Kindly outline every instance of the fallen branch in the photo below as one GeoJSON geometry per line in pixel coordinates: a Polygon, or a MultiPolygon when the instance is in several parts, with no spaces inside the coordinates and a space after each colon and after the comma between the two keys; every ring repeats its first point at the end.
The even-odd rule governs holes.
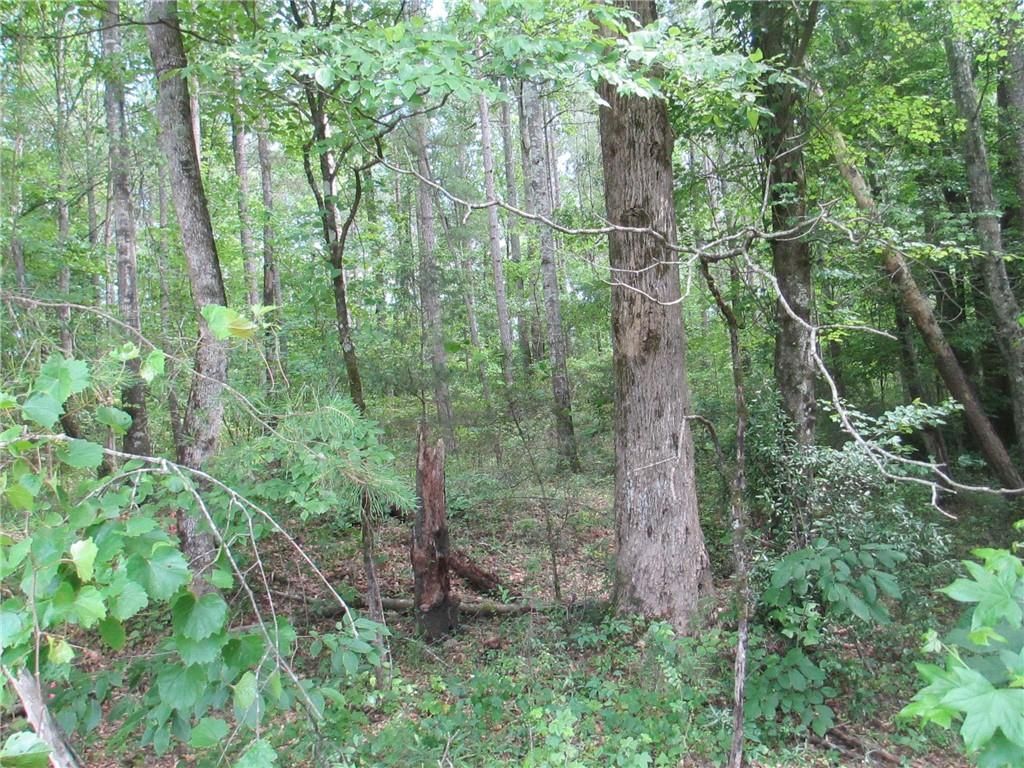
{"type": "MultiPolygon", "coordinates": [[[[460,577],[465,583],[476,591],[483,594],[499,594],[504,586],[499,578],[494,574],[481,568],[468,554],[461,550],[453,549],[449,555],[449,569],[460,577]]],[[[506,594],[516,594],[511,590],[505,588],[506,594]]]]}

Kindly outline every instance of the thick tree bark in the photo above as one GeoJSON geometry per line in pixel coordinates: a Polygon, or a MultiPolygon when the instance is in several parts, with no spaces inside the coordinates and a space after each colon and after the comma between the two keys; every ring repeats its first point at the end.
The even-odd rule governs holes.
{"type": "Polygon", "coordinates": [[[237,201],[240,241],[248,300],[250,306],[259,304],[261,297],[258,262],[252,229],[249,201],[248,161],[246,150],[248,133],[242,108],[240,91],[241,87],[241,75],[236,72],[234,76],[235,100],[230,116],[234,169],[238,186],[237,201]]]}
{"type": "MultiPolygon", "coordinates": [[[[650,234],[614,232],[609,237],[609,255],[612,272],[612,326],[615,397],[615,507],[617,531],[616,598],[619,609],[671,621],[679,631],[690,631],[698,600],[711,590],[710,567],[699,519],[695,485],[692,436],[688,420],[689,396],[685,365],[685,336],[680,307],[680,274],[674,256],[661,239],[650,234]]],[[[665,102],[624,95],[608,83],[600,84],[599,93],[609,106],[600,109],[600,133],[608,221],[614,225],[651,228],[672,244],[677,240],[672,185],[672,135],[665,102]]],[[[654,22],[657,12],[652,2],[636,0],[618,3],[636,13],[641,24],[654,22]]]]}
{"type": "MultiPolygon", "coordinates": [[[[503,158],[506,202],[513,207],[518,206],[518,188],[515,170],[514,145],[512,136],[511,113],[508,99],[501,102],[500,118],[503,148],[503,158]]],[[[529,322],[521,306],[525,301],[524,282],[521,276],[517,276],[513,282],[514,294],[520,307],[515,313],[521,359],[524,372],[528,378],[533,362],[531,350],[529,322]]],[[[506,217],[505,222],[509,260],[515,265],[520,264],[522,258],[517,219],[509,213],[506,217]]],[[[502,80],[502,91],[507,93],[507,83],[502,80]]]]}
{"type": "Polygon", "coordinates": [[[1024,237],[1024,34],[1018,22],[1014,22],[1008,35],[1006,56],[1001,74],[1000,94],[1005,100],[1002,116],[1006,125],[1006,134],[1000,143],[1008,157],[1012,176],[1012,185],[1016,194],[1015,214],[1013,223],[1017,227],[1019,236],[1024,237]]]}
{"type": "MultiPolygon", "coordinates": [[[[264,305],[278,307],[283,311],[283,296],[280,275],[275,256],[275,234],[273,222],[273,184],[271,150],[265,130],[257,133],[258,154],[260,169],[263,212],[262,241],[263,267],[262,297],[264,305]]],[[[282,331],[268,333],[266,344],[266,352],[272,375],[268,381],[269,387],[274,388],[274,377],[278,375],[285,376],[286,340],[282,331]]]]}
{"type": "MultiPolygon", "coordinates": [[[[567,368],[567,347],[562,322],[554,234],[548,225],[537,221],[535,228],[539,246],[553,398],[553,404],[559,456],[562,463],[573,472],[580,472],[580,467],[572,415],[571,392],[567,368]]],[[[550,219],[553,211],[550,182],[551,158],[547,154],[542,96],[536,84],[524,81],[522,92],[521,128],[528,207],[532,213],[550,219]]]]}
{"type": "Polygon", "coordinates": [[[411,543],[411,558],[414,574],[414,596],[417,626],[430,641],[449,634],[457,629],[459,600],[451,593],[449,566],[449,539],[446,515],[445,465],[445,448],[442,439],[431,447],[425,424],[421,425],[418,437],[417,466],[417,493],[419,505],[411,543]]]}
{"type": "MultiPolygon", "coordinates": [[[[787,236],[771,240],[773,268],[780,292],[776,314],[778,326],[775,349],[775,374],[785,411],[794,425],[794,434],[799,445],[813,444],[816,419],[814,341],[810,327],[813,293],[810,245],[804,237],[787,236]]],[[[806,140],[800,115],[802,104],[801,90],[785,80],[766,85],[764,103],[773,117],[762,122],[762,139],[765,164],[767,168],[773,232],[784,232],[800,226],[806,219],[807,210],[803,144],[806,140]]],[[[800,70],[817,19],[818,3],[813,1],[806,9],[806,17],[801,20],[791,19],[795,6],[784,2],[753,3],[754,45],[760,48],[767,60],[776,60],[790,70],[800,70]]]]}
{"type": "Polygon", "coordinates": [[[413,128],[419,178],[417,190],[417,207],[416,216],[420,263],[419,287],[427,344],[427,349],[431,367],[435,406],[447,449],[455,449],[454,423],[448,381],[447,357],[444,344],[444,327],[440,297],[440,277],[436,257],[436,236],[433,205],[433,190],[428,181],[431,177],[427,148],[426,126],[422,117],[414,120],[413,128]]]}
{"type": "Polygon", "coordinates": [[[964,155],[969,185],[971,207],[975,218],[975,226],[980,245],[985,254],[980,263],[985,289],[992,306],[998,341],[1006,366],[1018,445],[1024,450],[1024,327],[1020,324],[1021,308],[1011,288],[1004,258],[999,206],[995,197],[980,114],[979,101],[972,74],[970,53],[962,42],[946,39],[945,44],[951,75],[954,99],[959,113],[966,125],[964,136],[964,155]]]}
{"type": "MultiPolygon", "coordinates": [[[[200,310],[207,305],[228,305],[196,150],[188,85],[180,72],[187,64],[178,20],[176,0],[150,0],[147,11],[147,39],[157,79],[156,116],[161,145],[167,164],[199,328],[192,384],[182,423],[183,439],[177,450],[177,461],[187,467],[202,468],[215,452],[223,421],[222,390],[227,378],[228,344],[215,339],[200,310]]],[[[201,574],[213,564],[216,554],[213,538],[186,510],[179,509],[177,518],[178,532],[183,550],[197,575],[196,587],[201,591],[211,588],[201,574]]]]}
{"type": "MultiPolygon", "coordinates": [[[[512,364],[513,354],[513,344],[504,270],[504,255],[501,243],[501,234],[497,206],[492,204],[488,208],[488,236],[492,270],[495,289],[495,299],[502,359],[502,375],[506,388],[511,389],[513,382],[512,364]]],[[[488,201],[496,201],[495,173],[489,107],[486,95],[479,94],[479,111],[481,138],[481,147],[484,176],[485,195],[488,201]]]]}
{"type": "MultiPolygon", "coordinates": [[[[114,222],[114,234],[116,250],[118,294],[118,307],[121,319],[136,331],[141,333],[141,321],[138,292],[137,247],[136,232],[129,177],[130,163],[123,83],[119,80],[121,48],[119,0],[107,0],[103,22],[103,55],[108,65],[104,100],[109,146],[109,157],[112,197],[111,212],[114,222]]],[[[146,387],[139,375],[142,360],[136,358],[125,363],[131,380],[122,391],[122,400],[126,411],[132,418],[132,423],[123,439],[123,450],[128,453],[148,456],[151,452],[146,404],[146,387]]]]}
{"type": "MultiPolygon", "coordinates": [[[[919,288],[903,255],[894,248],[886,247],[883,251],[883,266],[893,283],[906,313],[910,316],[934,358],[936,367],[950,393],[963,407],[967,424],[978,443],[980,451],[993,472],[1006,489],[1024,488],[1024,481],[991,423],[953,350],[947,341],[929,301],[919,288]]],[[[867,184],[859,170],[851,161],[843,138],[838,131],[832,131],[835,158],[842,174],[849,185],[859,208],[873,218],[877,216],[877,209],[867,184]]]]}

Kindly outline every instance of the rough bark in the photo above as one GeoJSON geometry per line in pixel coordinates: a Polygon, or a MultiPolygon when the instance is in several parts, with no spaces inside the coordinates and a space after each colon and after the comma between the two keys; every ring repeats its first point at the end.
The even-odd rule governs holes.
{"type": "MultiPolygon", "coordinates": [[[[513,382],[512,364],[513,356],[513,344],[504,270],[504,257],[497,206],[492,204],[488,209],[488,238],[495,292],[495,300],[500,339],[503,380],[507,388],[511,389],[513,382]]],[[[496,200],[495,172],[490,120],[489,105],[486,95],[479,94],[479,111],[485,194],[488,201],[496,200]]]]}
{"type": "Polygon", "coordinates": [[[445,464],[445,449],[443,439],[430,446],[426,426],[421,425],[418,437],[417,466],[417,495],[419,500],[411,547],[411,558],[414,574],[414,597],[417,626],[428,640],[435,640],[457,630],[459,601],[451,592],[449,565],[449,539],[446,515],[445,464]]]}
{"type": "MultiPolygon", "coordinates": [[[[616,601],[621,610],[669,620],[682,632],[690,630],[699,599],[711,590],[710,567],[699,519],[695,485],[692,436],[688,420],[689,396],[685,365],[685,336],[680,307],[680,274],[673,255],[659,238],[650,234],[615,232],[609,235],[609,258],[612,271],[612,328],[615,395],[615,507],[617,534],[616,601]]],[[[651,228],[673,244],[677,238],[672,188],[672,135],[665,102],[624,95],[607,83],[600,84],[599,93],[609,106],[600,109],[600,134],[608,221],[614,225],[651,228]]],[[[653,22],[657,12],[652,2],[619,2],[636,13],[641,24],[653,22]]]]}
{"type": "MultiPolygon", "coordinates": [[[[160,293],[160,315],[161,333],[164,345],[169,347],[171,343],[169,321],[171,316],[169,288],[167,274],[167,246],[168,218],[166,186],[163,174],[160,174],[158,181],[158,234],[155,245],[155,253],[160,293]]],[[[172,357],[168,355],[165,364],[168,412],[173,445],[177,454],[184,442],[180,404],[177,394],[175,383],[176,365],[172,357]]]]}
{"type": "MultiPolygon", "coordinates": [[[[775,374],[784,408],[794,427],[794,435],[799,445],[813,444],[816,416],[814,342],[810,327],[813,293],[810,243],[803,237],[787,236],[771,240],[773,269],[780,293],[776,313],[775,374]]],[[[766,85],[763,104],[773,115],[762,122],[763,162],[767,168],[772,232],[780,233],[799,227],[806,219],[807,209],[803,145],[806,140],[801,118],[803,90],[785,80],[766,85]]],[[[817,19],[818,2],[810,3],[802,20],[792,18],[795,7],[787,2],[753,3],[754,45],[760,48],[767,60],[775,60],[790,70],[800,70],[817,19]]]]}
{"type": "MultiPolygon", "coordinates": [[[[202,308],[209,305],[228,305],[196,150],[188,85],[180,72],[187,64],[178,20],[176,0],[149,0],[147,11],[147,35],[149,48],[157,79],[156,117],[161,145],[168,167],[172,191],[199,327],[192,384],[182,423],[183,439],[177,450],[177,461],[187,467],[202,468],[215,452],[223,421],[222,390],[227,378],[228,344],[214,337],[201,313],[202,308]]],[[[178,534],[183,549],[198,577],[194,585],[200,592],[210,587],[201,574],[213,564],[216,554],[213,538],[187,510],[179,509],[177,515],[178,534]]]]}
{"type": "Polygon", "coordinates": [[[246,150],[248,133],[242,108],[241,93],[241,75],[236,72],[234,76],[235,100],[230,116],[234,169],[237,182],[237,205],[240,241],[248,302],[250,306],[259,304],[261,297],[258,263],[252,228],[249,200],[248,160],[246,150]]]}
{"type": "Polygon", "coordinates": [[[995,197],[980,113],[979,101],[972,74],[970,53],[962,42],[946,39],[945,44],[951,75],[954,99],[960,116],[966,124],[964,135],[964,156],[969,186],[970,199],[978,239],[984,254],[979,264],[994,317],[998,341],[1006,366],[1018,445],[1024,448],[1024,327],[1020,324],[1021,308],[1011,288],[1004,257],[999,207],[995,197]]]}
{"type": "Polygon", "coordinates": [[[1009,158],[1009,163],[1012,173],[1012,185],[1016,194],[1016,201],[1014,223],[1020,235],[1024,237],[1024,35],[1018,22],[1013,22],[1007,42],[1006,60],[1004,61],[1000,85],[1001,93],[1006,100],[1002,116],[1006,124],[1006,134],[1001,145],[1009,158]]]}
{"type": "MultiPolygon", "coordinates": [[[[511,113],[508,99],[501,103],[500,118],[503,147],[503,158],[506,202],[513,207],[518,206],[518,189],[515,170],[514,145],[512,136],[511,113]]],[[[515,313],[519,347],[524,372],[528,377],[533,361],[531,351],[529,321],[521,307],[515,313]]],[[[505,220],[509,261],[516,265],[521,263],[521,246],[517,219],[508,213],[505,220]]],[[[512,284],[520,306],[525,301],[524,282],[521,276],[517,276],[512,284]]],[[[502,81],[502,91],[507,93],[507,83],[502,81]]]]}
{"type": "Polygon", "coordinates": [[[418,174],[416,222],[418,238],[420,271],[419,278],[420,297],[432,376],[432,383],[437,414],[447,448],[453,451],[455,447],[454,424],[448,381],[447,355],[444,344],[444,327],[440,297],[440,277],[436,257],[436,235],[433,204],[433,191],[428,181],[431,177],[427,145],[426,128],[423,117],[415,119],[413,127],[418,174]]]}
{"type": "MultiPolygon", "coordinates": [[[[122,321],[141,334],[141,322],[138,289],[137,250],[136,232],[129,177],[131,159],[129,150],[123,84],[120,79],[121,34],[119,0],[107,0],[103,22],[103,55],[108,64],[104,100],[109,147],[110,184],[112,193],[111,214],[113,218],[117,268],[118,308],[122,321]]],[[[126,363],[129,381],[122,391],[123,408],[132,418],[132,423],[123,438],[123,450],[128,453],[148,456],[151,452],[146,404],[146,387],[139,375],[142,360],[137,358],[126,363]]]]}
{"type": "MultiPolygon", "coordinates": [[[[551,366],[551,381],[559,460],[573,472],[580,472],[580,467],[572,414],[571,392],[567,368],[567,349],[562,322],[554,234],[548,225],[537,221],[535,228],[540,253],[541,269],[549,358],[551,366]]],[[[550,159],[546,147],[542,96],[537,85],[530,82],[524,82],[522,92],[521,132],[528,207],[530,212],[550,220],[553,211],[550,182],[550,159]]]]}
{"type": "MultiPolygon", "coordinates": [[[[885,247],[883,251],[883,266],[898,294],[903,307],[914,323],[933,356],[937,370],[950,393],[963,407],[966,422],[978,443],[979,449],[993,472],[1006,489],[1017,489],[1024,486],[1021,476],[983,408],[972,385],[948,342],[929,301],[918,286],[903,255],[893,247],[885,247]]],[[[859,170],[851,161],[843,138],[838,131],[832,131],[835,158],[842,174],[850,187],[858,207],[873,218],[877,217],[877,209],[867,184],[859,170]]]]}
{"type": "MultiPolygon", "coordinates": [[[[283,307],[283,296],[280,275],[275,258],[275,234],[273,222],[273,186],[272,163],[269,141],[264,130],[257,133],[258,155],[260,168],[263,215],[262,238],[263,272],[262,297],[264,306],[283,307]]],[[[269,331],[266,343],[266,351],[268,362],[272,375],[268,383],[270,387],[274,387],[274,377],[278,374],[285,376],[286,340],[282,330],[275,333],[269,331]]]]}

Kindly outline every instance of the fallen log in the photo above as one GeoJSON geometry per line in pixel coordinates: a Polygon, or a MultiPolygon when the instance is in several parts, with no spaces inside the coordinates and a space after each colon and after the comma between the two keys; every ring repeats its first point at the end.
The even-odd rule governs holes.
{"type": "Polygon", "coordinates": [[[479,593],[486,594],[500,594],[504,587],[506,594],[516,595],[515,591],[505,588],[500,579],[494,574],[481,568],[470,556],[460,549],[451,549],[448,562],[450,571],[456,574],[469,586],[479,593]]]}
{"type": "MultiPolygon", "coordinates": [[[[521,602],[513,603],[500,603],[493,601],[484,600],[480,601],[464,601],[459,604],[459,616],[515,616],[536,612],[541,613],[564,607],[554,604],[528,603],[521,602]]],[[[341,606],[334,602],[319,600],[310,602],[309,609],[310,614],[323,618],[341,617],[344,612],[341,606]]],[[[413,611],[415,604],[414,599],[385,597],[380,601],[385,612],[408,613],[413,611]]],[[[347,602],[350,608],[365,609],[365,601],[360,597],[347,602]]]]}

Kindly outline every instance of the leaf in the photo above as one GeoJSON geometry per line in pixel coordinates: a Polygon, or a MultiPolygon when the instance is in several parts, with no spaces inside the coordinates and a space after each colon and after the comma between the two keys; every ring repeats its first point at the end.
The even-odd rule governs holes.
{"type": "Polygon", "coordinates": [[[254,703],[258,694],[257,687],[257,680],[253,672],[247,671],[241,677],[234,687],[233,701],[237,716],[241,717],[254,703]]]}
{"type": "Polygon", "coordinates": [[[71,545],[70,552],[72,560],[79,578],[84,582],[88,582],[92,579],[95,560],[98,552],[98,548],[91,537],[86,539],[78,541],[71,545]]]}
{"type": "Polygon", "coordinates": [[[50,749],[35,733],[28,731],[23,731],[9,736],[0,752],[0,766],[7,768],[48,768],[50,749]]]}
{"type": "Polygon", "coordinates": [[[234,768],[273,768],[277,761],[277,756],[276,752],[270,744],[264,739],[260,739],[253,742],[245,752],[234,765],[234,768]]]}
{"type": "Polygon", "coordinates": [[[225,739],[229,732],[229,725],[221,718],[204,717],[193,727],[189,741],[190,745],[195,748],[205,748],[217,745],[225,739]]]}
{"type": "Polygon", "coordinates": [[[25,418],[47,429],[51,429],[63,413],[63,407],[53,395],[43,392],[35,392],[27,399],[22,407],[22,413],[25,418]]]}
{"type": "Polygon", "coordinates": [[[193,706],[205,689],[208,681],[207,675],[203,667],[198,665],[187,666],[175,665],[170,665],[161,670],[157,677],[157,687],[162,703],[172,708],[181,711],[189,710],[193,706]]]}
{"type": "Polygon", "coordinates": [[[63,638],[58,638],[51,635],[48,639],[48,646],[47,659],[51,662],[58,665],[70,663],[74,657],[74,652],[67,640],[63,638]]]}
{"type": "Polygon", "coordinates": [[[100,622],[99,627],[100,634],[103,639],[113,650],[118,651],[124,647],[126,640],[126,634],[123,626],[117,618],[113,617],[109,617],[100,622]]]}
{"type": "Polygon", "coordinates": [[[202,313],[211,331],[218,340],[226,340],[232,337],[247,339],[253,338],[258,327],[250,321],[244,318],[235,309],[215,304],[202,307],[202,313]]]}
{"type": "Polygon", "coordinates": [[[89,386],[90,380],[88,366],[85,362],[71,358],[66,359],[58,352],[49,357],[47,361],[41,368],[33,388],[34,392],[49,394],[62,405],[70,396],[82,392],[89,386]]]}
{"type": "Polygon", "coordinates": [[[206,664],[212,662],[220,657],[222,649],[228,641],[227,633],[219,633],[198,641],[181,636],[177,636],[172,640],[183,662],[190,665],[195,664],[206,664]]]}
{"type": "Polygon", "coordinates": [[[219,594],[210,592],[197,599],[189,593],[181,596],[174,604],[172,611],[174,629],[176,633],[193,640],[202,640],[216,633],[224,626],[227,615],[227,605],[219,594]]]}
{"type": "Polygon", "coordinates": [[[126,580],[123,586],[114,596],[110,613],[115,618],[123,621],[133,616],[148,605],[148,596],[143,586],[136,582],[126,580]]]}
{"type": "Polygon", "coordinates": [[[980,564],[970,561],[965,561],[964,565],[974,579],[959,578],[950,585],[940,590],[958,602],[977,603],[972,620],[972,628],[976,629],[983,625],[996,626],[1002,621],[1006,621],[1016,628],[1022,625],[1022,609],[1014,595],[1013,588],[1016,583],[1016,575],[1010,571],[1001,577],[986,570],[980,564]]]}
{"type": "Polygon", "coordinates": [[[748,107],[746,110],[746,116],[749,127],[752,130],[756,130],[760,116],[759,110],[755,107],[748,107]]]}
{"type": "Polygon", "coordinates": [[[321,66],[314,71],[314,80],[322,87],[328,89],[335,83],[335,74],[332,68],[325,66],[321,66]]]}
{"type": "Polygon", "coordinates": [[[187,562],[180,552],[170,544],[156,544],[148,558],[134,554],[128,561],[127,569],[129,578],[141,584],[150,597],[156,600],[165,600],[171,597],[177,590],[188,582],[190,576],[187,562]]]}
{"type": "Polygon", "coordinates": [[[156,349],[148,354],[140,367],[139,376],[147,383],[151,383],[155,378],[164,374],[165,368],[165,356],[162,350],[156,349]]]}
{"type": "Polygon", "coordinates": [[[0,391],[0,410],[5,410],[17,407],[18,403],[16,397],[8,393],[0,391]]]}
{"type": "Polygon", "coordinates": [[[111,428],[116,435],[122,435],[126,433],[130,427],[132,422],[132,418],[127,412],[111,406],[102,406],[96,410],[96,420],[100,423],[111,428]]]}
{"type": "Polygon", "coordinates": [[[107,613],[105,604],[101,593],[94,586],[85,586],[78,590],[72,605],[73,613],[82,627],[88,628],[94,625],[100,620],[106,617],[107,613]]]}

